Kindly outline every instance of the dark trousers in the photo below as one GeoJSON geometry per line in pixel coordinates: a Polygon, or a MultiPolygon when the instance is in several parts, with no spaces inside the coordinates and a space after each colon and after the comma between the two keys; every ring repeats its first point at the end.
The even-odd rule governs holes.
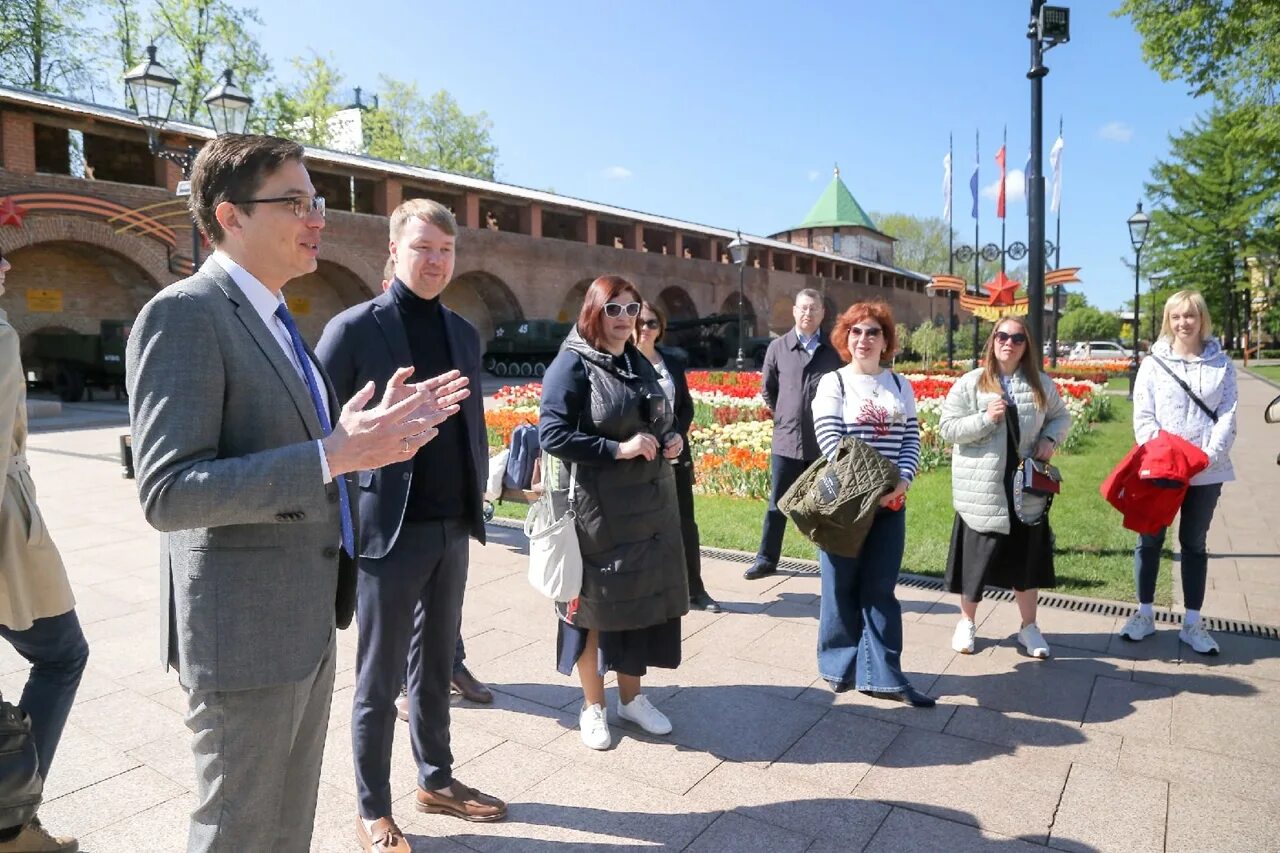
{"type": "Polygon", "coordinates": [[[407,656],[408,662],[409,729],[413,754],[419,769],[418,786],[428,790],[446,787],[453,781],[449,731],[450,685],[454,664],[469,557],[468,527],[463,521],[405,523],[391,552],[382,560],[361,559],[358,578],[357,599],[358,638],[352,732],[359,812],[366,820],[391,815],[390,763],[396,717],[394,705],[407,656]]]}
{"type": "MultiPolygon", "coordinates": [[[[1203,603],[1207,581],[1207,534],[1222,488],[1222,483],[1188,487],[1181,507],[1178,532],[1180,548],[1181,574],[1185,609],[1199,611],[1203,603]]],[[[1140,534],[1135,552],[1135,574],[1139,603],[1150,604],[1154,601],[1161,552],[1167,528],[1163,528],[1155,535],[1140,534]]]]}
{"type": "Polygon", "coordinates": [[[777,504],[780,499],[811,463],[803,460],[793,459],[773,454],[771,458],[771,487],[770,496],[764,519],[760,547],[755,560],[756,564],[776,567],[781,555],[781,549],[787,521],[786,517],[778,508],[777,504]]]}
{"type": "Polygon", "coordinates": [[[903,637],[901,610],[895,591],[905,544],[905,511],[879,509],[859,556],[855,558],[833,555],[819,549],[821,572],[821,596],[817,656],[820,675],[827,681],[864,690],[899,692],[909,684],[901,668],[903,637]]]}
{"type": "Polygon", "coordinates": [[[695,516],[693,491],[694,473],[692,464],[676,464],[674,468],[677,495],[681,524],[681,530],[688,581],[689,594],[691,598],[705,594],[706,590],[701,577],[700,538],[695,516]]]}
{"type": "Polygon", "coordinates": [[[31,718],[32,738],[37,752],[40,776],[46,778],[74,700],[88,658],[89,650],[74,609],[58,616],[36,619],[30,628],[19,631],[0,625],[0,633],[32,666],[18,705],[31,718]]]}

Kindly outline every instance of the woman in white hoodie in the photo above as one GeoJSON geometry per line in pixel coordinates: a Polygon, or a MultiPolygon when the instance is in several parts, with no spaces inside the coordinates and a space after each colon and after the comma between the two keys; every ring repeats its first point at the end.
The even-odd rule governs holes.
{"type": "MultiPolygon", "coordinates": [[[[1237,390],[1235,366],[1212,334],[1212,324],[1205,300],[1197,291],[1179,291],[1165,303],[1160,338],[1153,344],[1150,355],[1141,363],[1133,392],[1135,440],[1142,445],[1162,430],[1173,433],[1202,449],[1210,459],[1209,467],[1192,479],[1181,506],[1178,536],[1181,550],[1181,575],[1186,612],[1179,639],[1201,654],[1217,655],[1219,646],[1206,629],[1200,616],[1207,580],[1207,534],[1224,482],[1235,479],[1229,455],[1235,436],[1237,390]]],[[[1153,604],[1160,557],[1165,535],[1164,528],[1157,535],[1140,535],[1135,553],[1135,572],[1139,611],[1126,622],[1119,635],[1124,639],[1137,642],[1154,633],[1153,604]]]]}

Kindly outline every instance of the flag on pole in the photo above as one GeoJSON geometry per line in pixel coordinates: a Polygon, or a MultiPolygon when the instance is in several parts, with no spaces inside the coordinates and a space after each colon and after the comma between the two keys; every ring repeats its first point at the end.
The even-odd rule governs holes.
{"type": "Polygon", "coordinates": [[[1061,197],[1062,180],[1061,161],[1064,142],[1061,133],[1051,148],[1049,155],[1050,162],[1053,173],[1053,183],[1051,203],[1051,209],[1055,214],[1059,212],[1061,197]]]}
{"type": "Polygon", "coordinates": [[[952,174],[951,155],[950,152],[944,157],[943,196],[944,202],[943,217],[949,224],[952,219],[952,174]]]}
{"type": "Polygon", "coordinates": [[[1006,146],[1002,144],[995,156],[996,163],[999,167],[999,181],[997,201],[997,218],[1004,219],[1006,215],[1006,189],[1005,185],[1006,177],[1006,146]]]}
{"type": "Polygon", "coordinates": [[[976,157],[973,171],[970,181],[970,186],[972,198],[972,208],[971,217],[976,220],[979,218],[978,195],[979,197],[979,163],[976,157]]]}

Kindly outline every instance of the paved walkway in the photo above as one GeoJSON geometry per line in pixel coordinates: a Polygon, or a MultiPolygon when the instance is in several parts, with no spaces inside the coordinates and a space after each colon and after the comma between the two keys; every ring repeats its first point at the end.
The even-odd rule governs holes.
{"type": "MultiPolygon", "coordinates": [[[[523,580],[522,541],[513,531],[494,528],[491,545],[475,548],[463,623],[473,669],[498,691],[494,707],[456,706],[452,735],[459,778],[511,801],[510,820],[490,827],[415,813],[409,807],[415,776],[403,727],[392,768],[399,818],[419,851],[806,851],[991,850],[1280,850],[1280,643],[1224,634],[1219,659],[1185,658],[1170,629],[1137,646],[1115,639],[1118,618],[1056,610],[1046,621],[1056,658],[1040,663],[1021,657],[1011,639],[1018,616],[1010,603],[982,607],[978,654],[958,657],[948,647],[957,608],[940,593],[903,589],[906,669],[917,686],[942,698],[933,711],[883,706],[854,693],[833,696],[816,677],[812,660],[819,579],[800,575],[749,584],[736,565],[709,561],[704,570],[712,592],[732,609],[718,616],[694,612],[685,621],[685,663],[647,679],[648,693],[675,723],[673,735],[657,739],[615,726],[615,748],[599,754],[582,747],[575,728],[579,690],[555,672],[553,616],[523,580]]],[[[158,547],[116,459],[118,427],[33,434],[30,455],[44,510],[68,565],[93,653],[47,789],[43,818],[54,831],[75,833],[92,853],[182,850],[194,784],[182,690],[159,666],[158,547]]],[[[1264,479],[1228,489],[1221,534],[1207,613],[1223,615],[1228,597],[1238,596],[1251,615],[1273,613],[1259,589],[1276,578],[1280,551],[1266,501],[1274,501],[1280,428],[1266,428],[1252,409],[1264,394],[1244,379],[1239,468],[1264,479]]],[[[355,631],[343,632],[313,850],[354,851],[354,789],[349,731],[355,631]]],[[[25,662],[0,643],[0,688],[13,697],[25,679],[25,662]]]]}

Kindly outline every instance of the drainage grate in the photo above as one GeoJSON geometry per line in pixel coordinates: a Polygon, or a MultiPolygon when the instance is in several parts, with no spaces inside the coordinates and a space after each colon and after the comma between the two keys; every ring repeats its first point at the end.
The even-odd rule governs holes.
{"type": "MultiPolygon", "coordinates": [[[[1038,597],[1038,604],[1042,607],[1114,617],[1128,618],[1137,611],[1136,606],[1112,601],[1081,598],[1050,592],[1042,592],[1038,597]]],[[[1280,640],[1280,630],[1276,627],[1213,617],[1204,617],[1209,630],[1272,640],[1280,640]]],[[[755,559],[753,553],[702,546],[701,551],[703,557],[739,564],[749,564],[755,559]]],[[[943,581],[935,577],[904,573],[899,576],[898,586],[939,592],[944,588],[943,581]]],[[[779,561],[779,568],[796,574],[815,575],[821,571],[816,561],[785,557],[779,561]]],[[[1182,615],[1165,609],[1156,609],[1154,618],[1157,623],[1180,627],[1183,620],[1182,615]]],[[[1013,591],[1001,589],[986,589],[983,597],[989,601],[1014,602],[1013,591]]],[[[523,522],[514,519],[494,518],[488,524],[504,527],[523,529],[523,522]]]]}

